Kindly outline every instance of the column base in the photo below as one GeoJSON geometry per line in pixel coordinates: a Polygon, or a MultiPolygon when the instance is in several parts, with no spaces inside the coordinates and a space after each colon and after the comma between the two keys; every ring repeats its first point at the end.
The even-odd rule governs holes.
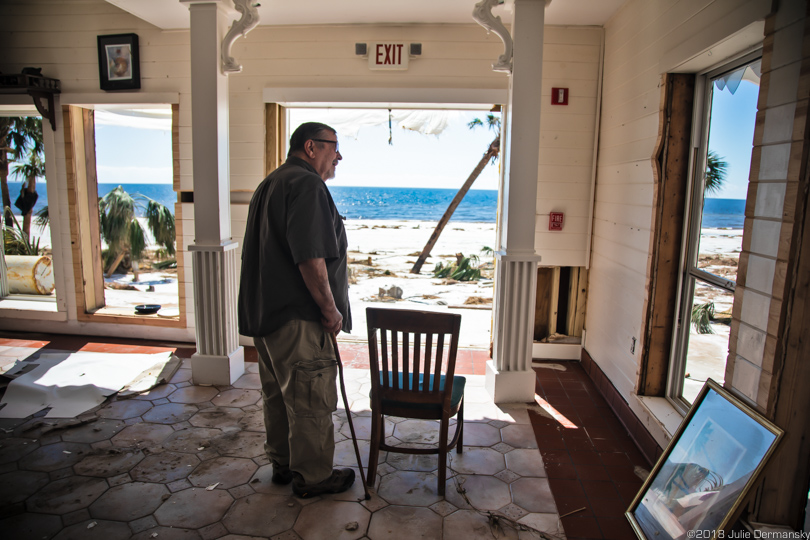
{"type": "Polygon", "coordinates": [[[533,402],[535,397],[535,376],[534,371],[530,368],[526,371],[498,371],[494,360],[488,360],[486,365],[485,388],[492,397],[495,403],[522,403],[533,402]]]}
{"type": "Polygon", "coordinates": [[[230,385],[245,373],[244,360],[244,348],[240,346],[227,356],[193,354],[191,358],[192,378],[194,384],[225,385],[230,385]]]}

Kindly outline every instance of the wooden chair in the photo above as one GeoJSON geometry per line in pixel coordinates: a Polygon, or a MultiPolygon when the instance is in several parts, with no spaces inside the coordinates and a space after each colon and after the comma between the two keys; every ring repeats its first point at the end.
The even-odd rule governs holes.
{"type": "Polygon", "coordinates": [[[367,308],[368,343],[372,385],[371,394],[371,441],[369,454],[368,481],[373,487],[376,477],[376,468],[380,450],[411,454],[439,454],[439,474],[438,493],[443,496],[445,492],[447,452],[455,446],[460,454],[463,449],[463,394],[466,381],[464,377],[454,375],[461,319],[457,314],[394,309],[367,308]],[[385,444],[384,416],[440,420],[438,448],[407,448],[385,444]],[[452,441],[448,444],[449,419],[457,414],[456,428],[452,441]]]}

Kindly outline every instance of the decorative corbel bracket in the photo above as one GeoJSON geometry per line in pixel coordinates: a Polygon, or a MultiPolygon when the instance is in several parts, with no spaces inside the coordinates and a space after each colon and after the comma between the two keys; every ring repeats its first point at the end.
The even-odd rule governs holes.
{"type": "Polygon", "coordinates": [[[243,15],[238,21],[235,21],[225,36],[222,43],[221,48],[222,71],[226,75],[231,72],[241,72],[242,67],[230,54],[232,45],[240,35],[244,37],[251,30],[258,25],[260,18],[257,8],[260,4],[252,2],[252,0],[234,0],[235,9],[243,15]]]}
{"type": "Polygon", "coordinates": [[[56,131],[54,105],[54,94],[51,92],[45,92],[30,90],[28,92],[32,98],[37,111],[41,114],[43,118],[47,118],[49,121],[53,131],[56,131]],[[43,104],[43,100],[47,101],[47,105],[43,104]]]}
{"type": "Polygon", "coordinates": [[[48,119],[53,130],[56,130],[54,103],[54,94],[61,92],[61,84],[59,80],[41,76],[41,68],[34,68],[28,67],[23,69],[21,74],[0,75],[0,94],[28,94],[32,99],[37,110],[44,118],[48,119]]]}
{"type": "Polygon", "coordinates": [[[492,64],[493,71],[512,73],[513,43],[511,36],[501,20],[500,16],[493,16],[491,10],[502,1],[498,0],[482,0],[476,4],[472,14],[474,20],[489,32],[491,31],[498,35],[503,42],[505,49],[504,54],[499,56],[497,63],[492,64]]]}

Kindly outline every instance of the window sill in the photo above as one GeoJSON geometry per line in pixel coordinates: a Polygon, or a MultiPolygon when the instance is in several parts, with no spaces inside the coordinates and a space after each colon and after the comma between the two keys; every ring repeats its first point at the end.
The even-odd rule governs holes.
{"type": "Polygon", "coordinates": [[[84,313],[79,315],[78,319],[83,322],[137,325],[177,328],[186,328],[185,317],[181,317],[177,309],[168,310],[163,314],[159,313],[155,314],[143,315],[135,314],[133,308],[129,307],[113,307],[105,306],[92,313],[84,313]]]}
{"type": "Polygon", "coordinates": [[[0,299],[0,318],[38,319],[39,320],[67,320],[67,315],[63,312],[59,312],[55,296],[42,296],[13,294],[0,299]]]}
{"type": "Polygon", "coordinates": [[[660,397],[638,396],[634,394],[630,403],[630,407],[650,434],[662,448],[666,448],[670,440],[680,425],[684,417],[666,398],[660,397]]]}

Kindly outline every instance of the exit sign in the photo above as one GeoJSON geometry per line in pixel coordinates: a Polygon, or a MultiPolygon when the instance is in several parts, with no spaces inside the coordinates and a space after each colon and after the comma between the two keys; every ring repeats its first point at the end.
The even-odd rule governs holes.
{"type": "Polygon", "coordinates": [[[372,70],[407,70],[409,61],[409,50],[405,43],[371,43],[368,55],[369,68],[372,70]]]}

